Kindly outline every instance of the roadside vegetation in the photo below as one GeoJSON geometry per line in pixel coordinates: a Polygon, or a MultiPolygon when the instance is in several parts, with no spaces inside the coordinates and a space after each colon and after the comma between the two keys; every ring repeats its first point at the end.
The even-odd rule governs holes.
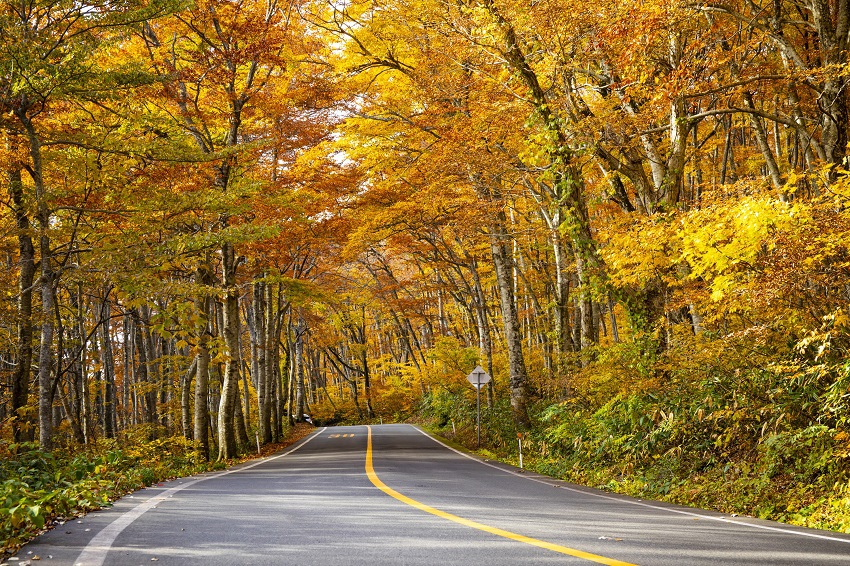
{"type": "Polygon", "coordinates": [[[3,542],[0,559],[11,555],[23,544],[40,533],[95,510],[107,507],[118,498],[134,491],[163,481],[210,471],[222,470],[241,461],[272,454],[304,437],[314,429],[308,425],[299,425],[287,431],[283,441],[263,446],[260,453],[247,451],[241,458],[231,461],[208,461],[194,448],[193,443],[181,436],[167,437],[149,440],[151,431],[144,427],[137,428],[118,439],[103,439],[87,447],[58,448],[51,451],[42,451],[36,442],[0,445],[0,538],[3,542]]]}
{"type": "MultiPolygon", "coordinates": [[[[514,425],[507,397],[503,395],[492,408],[482,410],[482,447],[476,451],[482,456],[518,465],[518,432],[522,434],[523,464],[526,469],[603,490],[745,516],[751,516],[814,528],[850,532],[850,448],[843,415],[850,378],[847,366],[807,368],[785,365],[763,367],[743,360],[706,356],[698,378],[689,371],[671,371],[663,384],[649,384],[592,399],[574,398],[557,402],[538,398],[531,406],[533,426],[522,431],[514,425]]],[[[415,420],[442,436],[476,452],[475,401],[470,386],[425,395],[415,420]]],[[[604,367],[587,367],[580,375],[599,381],[604,367]]],[[[681,354],[694,362],[690,351],[681,354]]]]}
{"type": "Polygon", "coordinates": [[[34,535],[58,522],[68,521],[91,510],[102,508],[122,495],[163,480],[224,467],[224,463],[209,463],[200,459],[190,443],[181,438],[166,438],[148,443],[144,437],[128,443],[128,448],[122,449],[116,441],[104,441],[86,450],[55,450],[51,452],[41,451],[36,443],[23,443],[4,446],[0,466],[0,518],[0,538],[5,541],[3,551],[10,552],[34,535]]]}

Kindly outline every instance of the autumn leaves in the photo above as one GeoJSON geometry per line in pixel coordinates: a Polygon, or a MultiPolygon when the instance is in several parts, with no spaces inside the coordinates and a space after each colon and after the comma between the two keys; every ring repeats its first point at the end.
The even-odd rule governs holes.
{"type": "Polygon", "coordinates": [[[85,9],[75,3],[5,3],[0,26],[10,41],[0,49],[3,152],[8,196],[7,358],[14,361],[4,408],[16,438],[38,435],[46,447],[64,421],[81,442],[144,422],[192,436],[203,453],[216,446],[222,459],[236,455],[253,425],[267,442],[279,435],[282,421],[312,405],[332,418],[372,418],[383,409],[401,414],[435,388],[451,388],[451,378],[433,368],[441,347],[475,348],[495,380],[490,403],[507,393],[517,426],[530,426],[529,405],[539,399],[584,397],[593,406],[609,394],[663,384],[694,344],[711,349],[755,328],[777,360],[808,353],[794,344],[812,333],[835,346],[834,321],[843,321],[845,196],[847,11],[844,0],[834,5],[654,2],[510,2],[355,1],[344,3],[201,0],[190,5],[132,4],[85,9]]]}

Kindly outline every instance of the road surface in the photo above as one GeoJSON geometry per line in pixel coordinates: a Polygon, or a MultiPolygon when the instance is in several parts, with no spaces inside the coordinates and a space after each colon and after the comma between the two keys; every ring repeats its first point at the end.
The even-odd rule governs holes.
{"type": "Polygon", "coordinates": [[[348,566],[461,565],[512,566],[529,564],[590,565],[815,565],[850,564],[850,536],[800,528],[608,494],[463,455],[408,424],[323,428],[280,455],[241,465],[227,471],[174,480],[121,498],[112,508],[63,524],[21,549],[17,565],[38,556],[31,566],[86,565],[295,565],[348,566]]]}

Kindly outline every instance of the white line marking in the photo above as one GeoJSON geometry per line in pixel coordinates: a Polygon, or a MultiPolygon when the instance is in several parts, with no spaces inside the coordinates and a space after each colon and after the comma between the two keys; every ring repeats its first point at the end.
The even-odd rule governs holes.
{"type": "MultiPolygon", "coordinates": [[[[739,521],[677,509],[658,506],[631,499],[626,496],[616,497],[569,487],[564,485],[559,485],[562,489],[586,495],[647,508],[709,520],[776,532],[844,543],[850,543],[850,539],[844,539],[820,534],[797,531],[790,528],[782,528],[739,521]]],[[[551,481],[563,481],[550,478],[545,480],[536,478],[494,465],[458,450],[442,442],[414,425],[409,425],[417,431],[444,447],[464,457],[497,470],[528,480],[547,485],[552,485],[551,481]]]]}
{"type": "Polygon", "coordinates": [[[75,562],[75,566],[102,566],[112,545],[120,533],[136,520],[153,507],[171,497],[175,493],[198,483],[249,469],[286,456],[296,451],[321,434],[326,427],[315,432],[310,436],[285,453],[241,467],[198,478],[167,490],[149,499],[123,514],[101,530],[88,544],[83,550],[75,562]]]}

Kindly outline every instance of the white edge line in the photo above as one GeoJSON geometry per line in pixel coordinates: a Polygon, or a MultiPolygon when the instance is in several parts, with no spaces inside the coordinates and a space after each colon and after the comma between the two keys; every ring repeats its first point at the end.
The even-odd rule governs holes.
{"type": "MultiPolygon", "coordinates": [[[[850,543],[850,539],[845,539],[812,533],[798,531],[791,528],[782,528],[739,521],[677,509],[654,505],[632,499],[625,495],[617,497],[569,487],[564,485],[559,485],[561,489],[604,499],[687,516],[759,529],[837,542],[850,543]]],[[[553,478],[546,480],[540,479],[494,465],[456,449],[444,443],[435,437],[416,426],[409,425],[420,433],[448,449],[464,457],[497,470],[531,481],[547,485],[552,485],[552,481],[564,482],[553,478]]]]}
{"type": "Polygon", "coordinates": [[[261,459],[251,464],[198,478],[169,489],[147,500],[121,515],[105,527],[92,538],[73,564],[77,566],[102,566],[112,545],[120,533],[142,515],[159,504],[171,497],[174,493],[201,482],[246,470],[291,454],[302,447],[325,431],[327,427],[323,427],[288,451],[273,457],[261,459]]]}

